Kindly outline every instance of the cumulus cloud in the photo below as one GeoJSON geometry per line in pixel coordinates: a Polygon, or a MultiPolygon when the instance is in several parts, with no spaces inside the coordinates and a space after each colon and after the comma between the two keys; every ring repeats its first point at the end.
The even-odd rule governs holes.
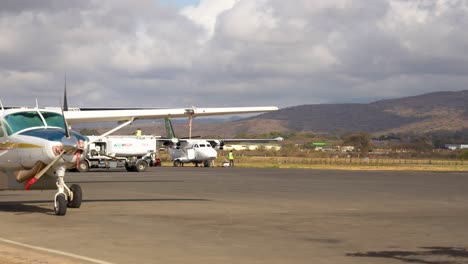
{"type": "Polygon", "coordinates": [[[179,107],[192,106],[277,105],[282,107],[303,104],[333,102],[367,102],[371,100],[412,95],[433,91],[467,89],[468,63],[468,37],[464,32],[468,25],[468,3],[463,0],[378,0],[372,1],[350,0],[310,1],[254,0],[203,0],[191,5],[179,6],[151,0],[129,1],[82,0],[71,3],[56,0],[32,1],[1,1],[0,6],[0,69],[1,97],[6,104],[31,104],[33,95],[48,105],[57,105],[63,86],[63,76],[67,74],[71,104],[82,106],[142,106],[179,107]]]}
{"type": "Polygon", "coordinates": [[[218,16],[222,13],[232,8],[239,0],[220,0],[216,1],[208,0],[201,0],[197,6],[188,6],[182,9],[180,13],[197,24],[203,27],[206,31],[208,38],[212,36],[217,22],[218,16]]]}

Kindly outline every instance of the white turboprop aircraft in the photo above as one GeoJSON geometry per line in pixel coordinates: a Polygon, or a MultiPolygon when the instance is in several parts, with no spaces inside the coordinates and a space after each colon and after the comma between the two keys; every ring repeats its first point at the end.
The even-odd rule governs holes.
{"type": "Polygon", "coordinates": [[[81,187],[77,184],[72,184],[69,188],[65,183],[64,178],[67,168],[74,168],[84,155],[88,142],[87,138],[75,132],[70,131],[68,125],[91,122],[118,121],[120,125],[101,136],[105,136],[129,124],[138,119],[153,119],[167,117],[190,117],[227,114],[238,113],[251,113],[276,111],[278,107],[243,107],[221,108],[195,108],[151,109],[100,110],[92,109],[68,109],[65,96],[64,103],[64,109],[56,108],[5,108],[0,104],[0,170],[5,173],[0,173],[0,190],[37,189],[41,190],[50,189],[57,189],[54,200],[54,210],[56,215],[66,215],[67,207],[74,208],[80,208],[82,200],[82,194],[81,187]]]}
{"type": "Polygon", "coordinates": [[[173,161],[173,167],[183,166],[184,163],[193,163],[197,168],[199,164],[203,164],[204,167],[211,167],[211,162],[217,158],[217,153],[216,149],[223,149],[225,143],[244,142],[254,142],[259,143],[276,141],[278,142],[283,141],[283,138],[279,137],[272,139],[197,139],[176,138],[172,124],[169,118],[165,118],[165,124],[167,136],[167,139],[161,138],[157,140],[163,143],[163,145],[167,147],[170,155],[173,161]]]}

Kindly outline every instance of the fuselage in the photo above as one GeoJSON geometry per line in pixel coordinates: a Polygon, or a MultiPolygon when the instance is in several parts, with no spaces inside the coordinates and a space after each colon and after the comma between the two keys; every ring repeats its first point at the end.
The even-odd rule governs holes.
{"type": "MultiPolygon", "coordinates": [[[[48,164],[58,155],[63,147],[63,139],[66,135],[64,119],[60,111],[56,111],[47,109],[10,109],[6,110],[0,110],[0,170],[23,170],[32,168],[38,162],[48,164]]],[[[76,161],[75,153],[67,153],[56,163],[72,166],[76,161]]],[[[72,131],[71,136],[81,141],[85,142],[86,138],[72,131]]]]}
{"type": "Polygon", "coordinates": [[[204,140],[197,140],[189,139],[181,142],[180,146],[173,146],[168,148],[170,154],[173,160],[179,161],[183,163],[195,162],[199,162],[210,161],[216,159],[217,153],[215,149],[211,145],[208,141],[204,140]]]}

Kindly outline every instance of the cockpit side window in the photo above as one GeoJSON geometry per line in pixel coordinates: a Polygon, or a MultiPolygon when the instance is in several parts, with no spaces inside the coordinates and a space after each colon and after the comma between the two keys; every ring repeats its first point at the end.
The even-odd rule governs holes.
{"type": "Polygon", "coordinates": [[[63,118],[61,114],[50,112],[41,112],[41,113],[44,118],[46,122],[47,126],[52,127],[56,127],[65,128],[65,126],[63,118]]]}
{"type": "Polygon", "coordinates": [[[36,127],[41,127],[45,126],[41,118],[38,113],[39,112],[33,111],[30,111],[26,112],[21,112],[15,113],[5,116],[5,121],[7,125],[7,132],[8,134],[12,134],[27,128],[36,127]]]}
{"type": "Polygon", "coordinates": [[[192,147],[197,148],[198,148],[198,144],[196,144],[192,147]]]}
{"type": "Polygon", "coordinates": [[[0,137],[4,137],[4,133],[2,124],[0,121],[0,137]]]}
{"type": "Polygon", "coordinates": [[[4,127],[6,133],[9,135],[13,134],[13,133],[10,127],[7,123],[3,123],[3,127],[4,127]]]}

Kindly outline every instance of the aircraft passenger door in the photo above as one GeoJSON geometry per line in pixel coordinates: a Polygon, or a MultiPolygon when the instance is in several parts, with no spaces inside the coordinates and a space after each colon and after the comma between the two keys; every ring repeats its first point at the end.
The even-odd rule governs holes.
{"type": "Polygon", "coordinates": [[[187,149],[187,156],[188,160],[194,160],[195,158],[195,148],[198,148],[198,145],[194,145],[194,147],[193,148],[187,149]]]}

